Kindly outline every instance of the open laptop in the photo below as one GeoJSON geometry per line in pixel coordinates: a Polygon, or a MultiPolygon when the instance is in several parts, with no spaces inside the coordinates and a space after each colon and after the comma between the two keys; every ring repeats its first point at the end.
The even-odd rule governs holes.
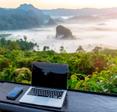
{"type": "Polygon", "coordinates": [[[47,63],[39,62],[35,62],[33,63],[32,64],[32,86],[30,87],[19,101],[20,101],[20,103],[32,104],[37,105],[52,107],[58,108],[62,108],[65,98],[67,91],[67,76],[69,72],[68,65],[64,64],[57,64],[47,63]]]}

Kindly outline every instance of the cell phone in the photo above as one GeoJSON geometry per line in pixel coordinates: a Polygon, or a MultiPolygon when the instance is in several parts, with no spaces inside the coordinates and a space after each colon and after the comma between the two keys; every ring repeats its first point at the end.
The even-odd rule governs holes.
{"type": "Polygon", "coordinates": [[[15,100],[23,91],[23,87],[15,87],[14,89],[10,91],[6,97],[7,97],[7,99],[11,100],[15,100]]]}

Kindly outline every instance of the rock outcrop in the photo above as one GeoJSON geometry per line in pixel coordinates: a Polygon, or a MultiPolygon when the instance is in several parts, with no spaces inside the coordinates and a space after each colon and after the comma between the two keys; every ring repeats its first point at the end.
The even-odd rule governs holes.
{"type": "Polygon", "coordinates": [[[58,25],[56,28],[56,38],[63,38],[64,39],[69,38],[73,38],[73,36],[71,30],[70,30],[67,28],[61,25],[58,25]]]}

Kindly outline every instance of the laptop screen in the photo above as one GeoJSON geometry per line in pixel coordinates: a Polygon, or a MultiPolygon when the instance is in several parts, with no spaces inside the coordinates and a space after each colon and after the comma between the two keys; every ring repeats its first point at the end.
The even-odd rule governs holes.
{"type": "Polygon", "coordinates": [[[69,71],[68,66],[69,65],[63,64],[57,64],[45,63],[39,62],[36,62],[32,63],[32,84],[33,86],[44,87],[50,88],[63,89],[67,89],[67,76],[69,71]]]}

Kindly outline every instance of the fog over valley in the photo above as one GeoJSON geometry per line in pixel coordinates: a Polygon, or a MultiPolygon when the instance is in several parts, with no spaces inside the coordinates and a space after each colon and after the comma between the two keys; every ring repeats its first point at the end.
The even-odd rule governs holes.
{"type": "Polygon", "coordinates": [[[28,40],[35,42],[39,45],[39,49],[35,48],[37,50],[43,50],[43,46],[48,46],[50,50],[54,50],[57,52],[59,52],[61,46],[65,47],[63,48],[68,52],[75,52],[78,47],[81,46],[86,50],[89,51],[93,49],[97,46],[99,46],[105,48],[109,48],[116,49],[117,47],[116,39],[117,31],[117,8],[97,9],[90,8],[80,9],[60,9],[46,10],[42,10],[38,9],[31,5],[27,4],[24,4],[19,7],[15,9],[0,9],[0,16],[1,14],[0,23],[0,35],[7,34],[12,34],[10,35],[6,35],[7,40],[8,39],[20,39],[26,36],[28,40]],[[72,33],[74,37],[75,38],[56,38],[56,26],[61,25],[69,29],[72,33]],[[8,18],[4,19],[4,18],[8,16],[8,18]],[[7,13],[2,13],[5,12],[7,13]]]}

